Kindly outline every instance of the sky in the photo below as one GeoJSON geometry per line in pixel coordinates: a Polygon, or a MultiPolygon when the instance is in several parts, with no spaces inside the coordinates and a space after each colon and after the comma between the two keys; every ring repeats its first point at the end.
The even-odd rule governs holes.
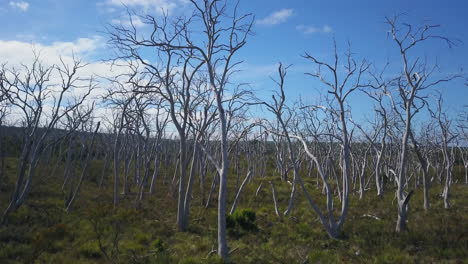
{"type": "MultiPolygon", "coordinates": [[[[291,65],[286,82],[286,92],[291,100],[317,101],[324,86],[303,73],[315,71],[313,65],[300,56],[306,52],[326,61],[331,61],[333,53],[333,39],[337,44],[339,53],[344,54],[349,40],[354,56],[359,59],[364,58],[378,68],[382,68],[387,61],[392,62],[388,74],[396,74],[401,68],[401,61],[395,45],[387,35],[388,27],[385,23],[385,17],[403,13],[400,21],[413,24],[433,24],[442,25],[436,32],[457,41],[458,45],[450,49],[440,41],[431,41],[421,46],[417,55],[425,56],[431,64],[436,62],[441,68],[441,76],[461,71],[468,66],[468,15],[468,1],[462,0],[441,1],[437,0],[397,0],[389,1],[361,0],[347,1],[331,0],[325,1],[307,0],[240,0],[241,10],[246,13],[251,13],[255,16],[254,33],[248,40],[247,44],[236,57],[243,62],[236,80],[250,83],[253,90],[261,97],[269,97],[275,85],[270,78],[275,76],[277,64],[281,62],[286,65],[291,65]]],[[[90,64],[88,71],[100,74],[108,71],[101,61],[109,57],[109,50],[106,46],[107,36],[103,33],[107,24],[125,23],[125,6],[139,14],[161,15],[162,9],[174,14],[191,10],[186,0],[43,0],[0,0],[0,22],[3,26],[0,31],[0,63],[16,64],[31,60],[31,47],[42,52],[40,57],[53,63],[57,61],[58,55],[69,58],[73,55],[78,56],[90,64]]],[[[463,85],[465,81],[461,79],[436,88],[444,94],[447,113],[454,115],[468,102],[468,87],[463,85]]],[[[362,93],[357,92],[350,99],[353,115],[365,118],[369,113],[370,102],[362,93]]],[[[145,25],[136,22],[136,26],[144,29],[145,25]]]]}

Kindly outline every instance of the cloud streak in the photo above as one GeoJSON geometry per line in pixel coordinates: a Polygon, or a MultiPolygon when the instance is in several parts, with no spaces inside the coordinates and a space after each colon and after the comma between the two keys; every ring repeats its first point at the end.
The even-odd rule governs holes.
{"type": "Polygon", "coordinates": [[[126,6],[132,8],[141,8],[145,11],[155,11],[159,13],[167,12],[169,13],[176,8],[179,4],[183,3],[183,0],[108,0],[104,3],[110,6],[119,7],[126,6]]]}
{"type": "Polygon", "coordinates": [[[266,17],[257,21],[257,24],[262,25],[275,25],[283,23],[289,18],[293,15],[293,9],[281,9],[272,13],[266,17]]]}
{"type": "Polygon", "coordinates": [[[317,33],[332,33],[333,31],[333,29],[328,25],[326,25],[319,27],[312,25],[305,25],[301,24],[296,27],[297,30],[307,35],[317,33]]]}
{"type": "Polygon", "coordinates": [[[87,57],[103,45],[100,37],[96,36],[92,38],[79,38],[74,41],[58,41],[47,45],[38,43],[31,44],[30,42],[14,40],[0,40],[0,57],[1,63],[7,62],[14,65],[19,65],[22,63],[28,64],[33,62],[34,58],[34,52],[39,53],[43,61],[48,65],[60,63],[60,56],[66,59],[70,59],[74,55],[81,57],[87,57]]]}
{"type": "Polygon", "coordinates": [[[25,12],[27,11],[29,7],[29,3],[24,1],[10,1],[9,3],[10,7],[17,9],[18,9],[23,12],[25,12]]]}
{"type": "Polygon", "coordinates": [[[131,27],[132,25],[137,28],[140,28],[145,26],[146,24],[142,21],[140,17],[136,16],[132,16],[131,18],[131,22],[129,19],[112,19],[111,22],[112,24],[117,25],[122,25],[126,27],[131,27]]]}

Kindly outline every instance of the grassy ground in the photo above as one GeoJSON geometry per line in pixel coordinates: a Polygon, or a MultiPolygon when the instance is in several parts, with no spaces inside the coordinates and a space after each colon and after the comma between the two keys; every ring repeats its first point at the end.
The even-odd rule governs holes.
{"type": "MultiPolygon", "coordinates": [[[[137,210],[134,206],[134,193],[123,197],[121,209],[115,210],[111,207],[112,193],[109,179],[106,189],[99,191],[95,183],[100,171],[100,163],[92,166],[88,180],[84,185],[73,210],[68,214],[64,210],[60,176],[52,175],[48,168],[41,168],[30,197],[24,205],[10,217],[8,225],[0,227],[0,263],[221,263],[215,256],[209,257],[210,251],[216,247],[216,204],[214,200],[208,209],[202,207],[197,185],[194,191],[189,232],[176,232],[176,196],[168,192],[168,187],[158,183],[156,194],[147,197],[137,210]]],[[[357,195],[351,195],[349,215],[344,226],[343,239],[335,240],[329,239],[318,221],[316,214],[310,210],[303,196],[299,195],[295,209],[289,217],[278,218],[274,213],[270,186],[266,182],[257,197],[254,193],[261,181],[255,180],[246,186],[238,209],[240,218],[247,212],[255,212],[254,226],[242,225],[241,221],[230,225],[228,243],[232,251],[231,258],[232,263],[453,263],[468,263],[468,187],[458,184],[453,186],[451,199],[454,208],[445,210],[439,196],[440,188],[436,186],[430,190],[432,207],[427,213],[422,207],[422,191],[418,188],[410,203],[409,232],[397,235],[394,231],[396,219],[396,206],[393,201],[394,191],[388,189],[383,199],[376,198],[374,191],[368,191],[360,201],[357,195]],[[365,215],[377,216],[378,220],[365,215]]],[[[5,209],[15,173],[15,160],[8,160],[7,175],[0,187],[0,209],[5,209]]],[[[280,209],[284,210],[287,204],[290,186],[278,181],[276,184],[280,209]]],[[[307,184],[314,197],[323,204],[323,197],[311,178],[307,184]]],[[[234,196],[234,180],[230,179],[229,206],[234,196]]]]}

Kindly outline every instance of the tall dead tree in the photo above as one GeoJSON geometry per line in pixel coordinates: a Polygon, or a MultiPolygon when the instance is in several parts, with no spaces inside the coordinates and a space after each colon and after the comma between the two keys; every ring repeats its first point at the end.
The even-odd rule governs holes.
{"type": "MultiPolygon", "coordinates": [[[[10,105],[7,100],[6,93],[4,95],[3,91],[0,97],[0,187],[3,183],[5,172],[5,166],[6,148],[5,139],[3,133],[4,128],[2,127],[6,124],[5,120],[10,111],[10,105]]],[[[4,76],[0,75],[0,79],[4,76]]],[[[0,82],[1,84],[1,79],[0,82]]]]}
{"type": "Polygon", "coordinates": [[[87,66],[75,57],[70,65],[61,59],[61,64],[49,66],[43,64],[39,56],[35,56],[33,63],[29,65],[23,65],[21,69],[8,69],[5,64],[0,70],[0,89],[14,108],[18,110],[20,114],[24,131],[23,145],[18,167],[16,182],[8,205],[3,214],[1,223],[5,223],[9,214],[19,208],[24,202],[30,191],[40,156],[46,147],[46,139],[55,129],[59,120],[75,109],[82,105],[90,93],[95,87],[94,79],[85,79],[79,76],[82,68],[87,66]],[[74,92],[79,92],[82,88],[84,92],[75,99],[67,100],[69,95],[74,92]],[[54,82],[55,77],[58,83],[54,82]]]}
{"type": "Polygon", "coordinates": [[[349,193],[349,180],[351,176],[351,146],[350,142],[352,133],[349,132],[348,125],[350,112],[349,108],[346,104],[348,96],[358,89],[368,86],[368,83],[364,83],[363,78],[371,65],[365,60],[358,62],[354,59],[350,49],[350,45],[348,43],[348,49],[344,56],[345,57],[342,68],[336,46],[336,42],[334,42],[334,59],[332,63],[322,61],[307,53],[303,57],[312,62],[316,67],[316,71],[311,73],[305,73],[319,80],[326,88],[327,94],[331,95],[331,98],[327,97],[328,105],[314,106],[324,110],[337,120],[336,124],[336,133],[333,133],[340,145],[342,154],[340,162],[342,174],[341,179],[342,188],[341,197],[341,214],[334,232],[338,232],[343,224],[348,211],[349,193]],[[343,77],[339,71],[344,70],[343,77]],[[327,79],[327,75],[331,76],[327,79]],[[323,69],[328,73],[326,74],[323,69]]]}
{"type": "Polygon", "coordinates": [[[445,167],[445,178],[443,191],[442,195],[444,202],[444,207],[447,209],[451,207],[449,200],[449,194],[453,179],[454,154],[453,152],[454,146],[449,145],[455,140],[457,136],[452,128],[452,120],[449,119],[443,108],[443,101],[442,96],[440,93],[436,100],[437,107],[435,111],[430,110],[432,118],[436,121],[439,127],[439,131],[441,136],[441,151],[443,156],[445,167]]]}
{"type": "MultiPolygon", "coordinates": [[[[237,4],[231,8],[226,1],[216,0],[190,0],[190,4],[195,11],[191,17],[180,17],[170,23],[161,22],[149,15],[142,17],[144,22],[153,26],[153,30],[148,37],[139,37],[132,22],[130,27],[117,26],[110,32],[111,42],[124,53],[124,57],[136,59],[154,76],[158,75],[159,69],[139,56],[137,47],[145,47],[156,48],[167,57],[163,61],[165,65],[171,65],[171,57],[183,56],[189,61],[181,66],[187,65],[190,70],[185,73],[180,80],[187,89],[176,95],[180,96],[182,102],[189,100],[191,76],[203,66],[207,76],[208,87],[214,94],[217,116],[220,120],[219,134],[221,138],[221,163],[215,162],[220,179],[218,201],[218,254],[223,258],[227,258],[228,250],[226,239],[226,209],[227,175],[229,166],[228,153],[228,125],[230,113],[226,113],[225,108],[226,101],[233,101],[227,95],[227,87],[234,68],[239,62],[233,62],[234,56],[245,44],[253,23],[253,17],[249,14],[240,16],[237,4]],[[196,36],[192,32],[202,32],[196,36]]],[[[183,203],[184,199],[185,169],[188,163],[186,157],[186,146],[182,145],[180,155],[185,156],[180,159],[181,174],[179,180],[178,225],[180,231],[186,228],[183,203]]],[[[186,135],[185,127],[187,115],[190,110],[188,102],[182,105],[176,99],[172,99],[173,116],[172,120],[180,135],[186,135]]],[[[168,100],[175,96],[171,89],[174,87],[171,67],[165,67],[162,77],[147,84],[150,89],[158,89],[165,90],[168,100]]],[[[182,137],[180,143],[184,144],[182,137]]]]}
{"type": "Polygon", "coordinates": [[[438,25],[424,25],[416,28],[408,24],[399,24],[398,17],[388,18],[387,16],[386,21],[389,27],[389,34],[396,46],[402,60],[402,69],[400,75],[392,80],[391,84],[396,90],[397,96],[401,100],[393,102],[393,108],[404,125],[399,153],[398,166],[394,175],[394,178],[397,185],[396,197],[397,201],[398,217],[396,227],[396,232],[400,232],[407,229],[407,224],[408,206],[413,190],[406,193],[405,188],[408,178],[408,142],[412,133],[412,121],[415,115],[423,109],[427,102],[425,92],[430,88],[458,77],[457,75],[441,79],[433,79],[432,74],[438,69],[437,65],[430,67],[426,61],[417,56],[412,55],[416,48],[426,41],[436,39],[444,41],[451,47],[454,43],[447,38],[437,35],[433,33],[434,29],[438,28],[438,25]]]}

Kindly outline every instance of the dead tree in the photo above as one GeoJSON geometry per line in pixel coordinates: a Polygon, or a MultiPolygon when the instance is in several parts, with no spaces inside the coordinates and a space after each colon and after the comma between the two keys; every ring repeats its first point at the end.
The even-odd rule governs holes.
{"type": "MultiPolygon", "coordinates": [[[[0,187],[3,183],[5,171],[5,162],[6,150],[5,139],[3,133],[4,128],[3,128],[6,123],[5,120],[8,115],[10,111],[10,104],[9,104],[5,93],[4,95],[2,90],[2,94],[0,96],[0,187]]],[[[0,79],[4,77],[3,76],[1,72],[0,73],[0,79]]],[[[2,83],[1,79],[0,83],[2,83]]]]}
{"type": "Polygon", "coordinates": [[[267,110],[274,114],[279,125],[277,130],[270,128],[268,131],[276,136],[281,136],[285,138],[288,151],[289,162],[291,163],[293,172],[293,179],[288,206],[284,213],[284,215],[290,214],[293,208],[296,195],[297,185],[298,181],[302,181],[299,175],[299,158],[290,136],[289,128],[294,117],[294,111],[290,109],[285,105],[286,97],[284,90],[285,79],[287,72],[287,68],[280,64],[278,68],[278,73],[279,79],[275,81],[280,91],[273,95],[272,96],[272,102],[270,103],[264,101],[260,102],[262,105],[266,106],[267,110]]]}
{"type": "Polygon", "coordinates": [[[70,112],[82,105],[95,86],[94,80],[89,77],[85,79],[79,76],[82,68],[86,66],[78,59],[74,58],[70,66],[62,60],[60,65],[45,66],[37,55],[31,65],[25,65],[19,70],[14,68],[9,69],[4,65],[0,70],[0,89],[7,99],[20,113],[24,130],[24,142],[18,166],[16,183],[8,207],[3,211],[2,224],[6,221],[9,214],[17,209],[23,204],[31,189],[32,183],[41,154],[46,148],[47,137],[53,132],[60,120],[70,112]],[[65,99],[72,93],[84,90],[81,96],[69,101],[65,99]],[[55,78],[59,80],[58,85],[53,79],[55,78]]]}
{"type": "Polygon", "coordinates": [[[215,163],[220,177],[218,209],[218,253],[223,259],[227,258],[228,252],[226,237],[226,208],[227,174],[229,166],[228,153],[228,122],[229,114],[225,110],[225,104],[227,97],[225,92],[233,69],[238,63],[233,61],[234,56],[246,43],[247,37],[250,33],[253,22],[252,15],[239,15],[237,5],[229,11],[227,1],[213,0],[189,0],[194,10],[193,16],[187,17],[182,17],[170,23],[166,23],[164,18],[161,22],[149,15],[142,17],[145,22],[153,26],[153,32],[147,38],[139,36],[133,24],[128,28],[122,26],[114,27],[110,34],[112,43],[124,53],[123,57],[135,59],[150,73],[156,78],[159,74],[162,78],[151,79],[147,86],[151,89],[157,89],[164,90],[168,100],[172,97],[171,110],[172,120],[177,130],[184,138],[180,138],[181,172],[179,181],[178,228],[183,231],[186,227],[183,204],[184,200],[185,169],[187,165],[185,140],[187,135],[186,124],[189,108],[189,89],[191,76],[204,66],[208,82],[208,87],[214,94],[217,115],[220,125],[219,133],[221,137],[221,163],[215,163]],[[186,58],[192,58],[185,64],[189,70],[181,79],[187,90],[179,94],[181,101],[175,101],[173,90],[174,86],[171,68],[166,66],[162,73],[156,66],[141,58],[136,47],[146,47],[155,48],[165,55],[165,65],[172,65],[172,59],[182,55],[186,58]],[[200,36],[191,36],[192,32],[202,32],[200,36]],[[198,30],[191,30],[194,26],[198,30]],[[178,104],[185,101],[183,105],[178,104]]]}
{"type": "Polygon", "coordinates": [[[423,133],[422,138],[423,142],[418,142],[415,137],[413,132],[410,130],[410,137],[412,142],[412,146],[420,165],[422,173],[423,189],[423,208],[428,211],[430,207],[429,194],[429,189],[430,185],[429,178],[429,169],[430,165],[429,156],[431,145],[429,141],[429,131],[434,128],[429,124],[425,127],[423,127],[423,133]]]}
{"type": "Polygon", "coordinates": [[[374,151],[376,156],[375,160],[374,173],[377,196],[383,196],[383,172],[382,167],[387,146],[387,139],[389,131],[389,127],[393,125],[391,109],[388,104],[389,102],[387,94],[388,94],[388,82],[384,77],[385,69],[378,74],[371,71],[369,71],[371,78],[371,82],[367,87],[360,89],[374,101],[374,111],[376,115],[375,122],[372,123],[374,135],[368,133],[358,124],[353,122],[359,130],[363,133],[370,143],[374,151]],[[380,138],[380,141],[376,141],[380,138]]]}
{"type": "Polygon", "coordinates": [[[454,147],[448,147],[458,135],[452,130],[452,121],[448,117],[444,111],[443,106],[443,101],[442,96],[440,93],[436,100],[437,107],[435,111],[430,110],[432,118],[436,121],[439,127],[439,131],[441,136],[441,151],[444,159],[445,169],[445,176],[444,187],[442,195],[444,202],[444,207],[448,210],[451,206],[449,200],[449,196],[450,188],[452,184],[453,180],[453,173],[454,159],[455,159],[453,151],[454,147]],[[451,148],[452,150],[448,149],[451,148]]]}
{"type": "Polygon", "coordinates": [[[340,68],[339,63],[340,61],[336,46],[336,42],[334,42],[334,61],[331,63],[324,62],[307,53],[303,56],[317,67],[315,72],[306,74],[311,76],[320,81],[325,85],[327,93],[332,96],[326,98],[328,105],[313,106],[322,109],[330,114],[337,121],[336,129],[337,133],[330,135],[336,138],[341,147],[342,157],[340,161],[342,174],[341,179],[342,183],[341,202],[341,214],[336,226],[332,225],[334,234],[332,236],[336,237],[344,222],[348,211],[349,189],[349,179],[351,176],[351,146],[350,141],[352,133],[348,129],[349,109],[346,105],[348,96],[355,91],[368,85],[368,83],[364,83],[363,76],[368,70],[371,65],[364,60],[358,62],[354,59],[348,43],[348,49],[345,55],[343,70],[344,70],[344,76],[340,76],[340,68]],[[323,68],[332,77],[328,80],[323,70],[323,68]]]}
{"type": "Polygon", "coordinates": [[[81,189],[82,184],[85,177],[88,171],[88,168],[90,161],[92,150],[94,146],[96,134],[98,133],[100,122],[98,122],[95,129],[94,133],[92,134],[90,143],[87,149],[87,153],[85,158],[84,163],[80,177],[73,192],[68,200],[66,201],[65,206],[67,212],[71,212],[70,211],[75,200],[81,189]]]}
{"type": "Polygon", "coordinates": [[[394,179],[397,185],[396,197],[397,201],[398,217],[396,227],[396,232],[400,232],[407,229],[408,204],[412,195],[413,191],[405,192],[405,185],[408,179],[408,143],[412,130],[412,121],[415,115],[423,109],[427,102],[424,93],[428,89],[442,83],[452,80],[459,76],[452,76],[442,79],[432,79],[432,73],[439,68],[437,66],[429,67],[426,61],[422,61],[419,57],[412,57],[411,52],[422,43],[429,40],[436,39],[442,40],[450,46],[454,43],[449,39],[432,33],[434,29],[438,28],[438,25],[425,25],[415,28],[408,24],[398,24],[398,17],[386,18],[389,28],[389,33],[399,52],[402,59],[402,67],[401,74],[391,81],[391,86],[395,87],[399,102],[393,101],[393,109],[404,125],[401,138],[398,166],[396,170],[394,179]]]}
{"type": "MultiPolygon", "coordinates": [[[[284,82],[287,69],[280,64],[278,69],[279,77],[277,84],[280,90],[277,94],[272,96],[273,102],[271,103],[261,101],[260,103],[266,106],[267,109],[273,113],[280,124],[281,131],[267,130],[271,133],[284,137],[287,143],[289,154],[289,159],[293,166],[293,180],[290,200],[286,214],[291,210],[295,196],[295,192],[296,184],[299,184],[305,195],[309,204],[314,212],[318,214],[319,218],[327,233],[332,238],[338,238],[340,235],[340,229],[344,222],[347,210],[347,201],[343,200],[349,198],[345,192],[349,190],[347,186],[348,180],[344,180],[342,194],[342,204],[346,206],[343,207],[339,220],[335,221],[333,201],[333,194],[328,180],[328,176],[317,156],[312,153],[309,148],[309,143],[311,139],[317,139],[320,135],[311,135],[306,138],[297,131],[297,123],[290,123],[289,120],[292,120],[292,111],[285,106],[286,96],[284,90],[284,82]],[[302,145],[307,156],[314,161],[317,170],[323,183],[327,201],[326,202],[327,209],[324,213],[311,196],[306,188],[303,180],[299,172],[299,165],[300,161],[297,152],[294,148],[293,144],[293,140],[298,140],[302,145]],[[286,125],[296,126],[296,132],[290,130],[293,128],[286,125]],[[288,115],[284,115],[284,111],[290,112],[288,115]]],[[[321,135],[329,136],[324,133],[321,135]]],[[[303,110],[308,107],[302,107],[303,110]]]]}
{"type": "Polygon", "coordinates": [[[124,85],[117,80],[111,80],[114,87],[110,88],[107,95],[104,98],[104,100],[115,106],[118,113],[113,121],[114,131],[113,154],[113,172],[114,176],[113,193],[113,203],[114,207],[117,207],[119,203],[119,198],[120,178],[119,174],[120,168],[121,157],[120,153],[122,148],[122,143],[121,136],[126,126],[125,121],[129,106],[133,100],[133,94],[125,89],[124,85]]]}

